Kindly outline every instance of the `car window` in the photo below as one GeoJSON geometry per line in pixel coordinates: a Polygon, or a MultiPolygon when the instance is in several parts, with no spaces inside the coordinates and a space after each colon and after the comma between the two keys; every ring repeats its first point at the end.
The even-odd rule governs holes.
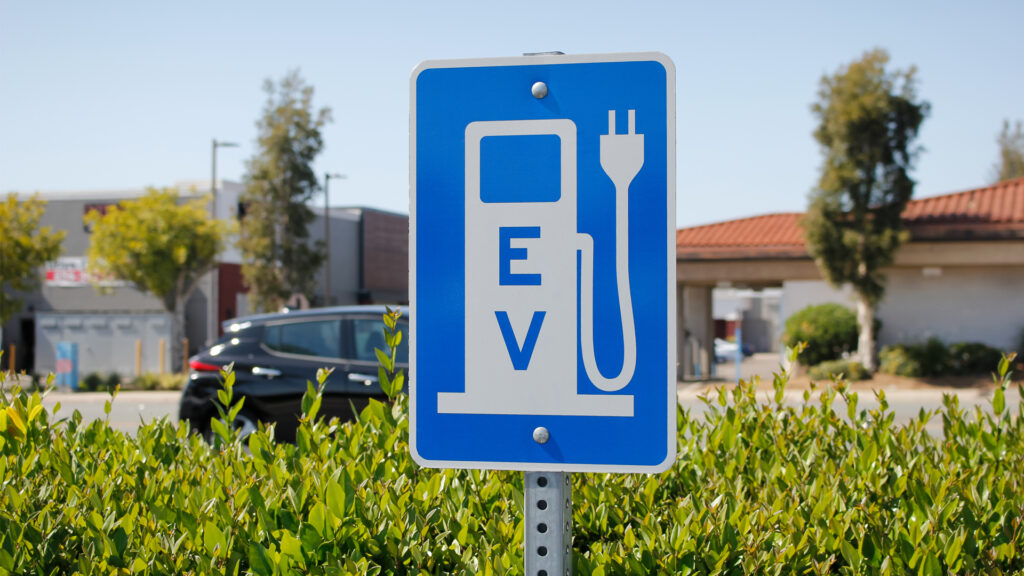
{"type": "Polygon", "coordinates": [[[298,322],[284,324],[270,325],[266,327],[264,335],[264,344],[272,350],[286,353],[335,358],[339,356],[340,348],[340,320],[334,319],[320,321],[298,322]]]}
{"type": "MultiPolygon", "coordinates": [[[[384,330],[385,326],[382,320],[371,318],[357,318],[352,321],[353,327],[354,352],[356,360],[376,362],[377,360],[374,350],[376,348],[386,351],[386,342],[384,336],[384,330]]],[[[400,321],[397,328],[402,332],[402,340],[399,345],[396,355],[397,362],[403,364],[408,363],[408,324],[400,321]]]]}

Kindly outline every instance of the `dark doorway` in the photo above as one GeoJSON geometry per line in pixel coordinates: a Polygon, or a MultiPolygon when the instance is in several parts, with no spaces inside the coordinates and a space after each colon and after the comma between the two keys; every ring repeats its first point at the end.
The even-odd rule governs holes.
{"type": "Polygon", "coordinates": [[[20,372],[22,370],[30,374],[34,372],[35,344],[35,329],[34,318],[22,318],[20,325],[21,333],[22,349],[18,351],[19,361],[17,365],[20,372]]]}

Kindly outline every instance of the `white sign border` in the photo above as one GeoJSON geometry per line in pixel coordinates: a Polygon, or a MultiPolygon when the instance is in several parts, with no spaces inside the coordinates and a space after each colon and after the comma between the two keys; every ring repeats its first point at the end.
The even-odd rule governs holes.
{"type": "Polygon", "coordinates": [[[409,215],[409,311],[409,446],[413,460],[422,467],[437,468],[567,472],[621,473],[659,473],[670,469],[677,457],[677,408],[676,339],[677,335],[676,284],[676,77],[674,62],[662,52],[639,52],[633,53],[562,55],[430,60],[422,62],[413,70],[410,80],[409,215]],[[653,61],[660,63],[666,71],[667,207],[668,244],[667,249],[667,340],[668,346],[667,451],[665,461],[652,465],[585,464],[550,462],[456,461],[427,459],[419,454],[417,443],[416,364],[417,341],[416,318],[417,297],[416,292],[417,235],[416,194],[416,125],[417,79],[422,72],[433,69],[591,63],[640,62],[653,61]]]}

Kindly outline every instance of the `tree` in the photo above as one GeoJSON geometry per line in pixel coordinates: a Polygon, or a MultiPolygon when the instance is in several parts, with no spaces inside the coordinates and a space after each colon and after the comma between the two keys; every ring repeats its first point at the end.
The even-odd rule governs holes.
{"type": "Polygon", "coordinates": [[[1015,128],[1011,132],[1011,125],[1008,119],[1004,121],[1002,130],[997,140],[1000,150],[999,161],[993,166],[994,181],[999,182],[1024,176],[1024,134],[1021,121],[1017,121],[1015,128]]]}
{"type": "Polygon", "coordinates": [[[0,290],[0,327],[22,308],[23,301],[15,297],[15,292],[25,292],[35,288],[39,281],[38,267],[54,259],[61,253],[65,231],[54,231],[49,227],[39,227],[39,221],[47,204],[36,195],[20,203],[16,194],[10,193],[0,207],[0,290]]]}
{"type": "Polygon", "coordinates": [[[809,210],[802,221],[809,253],[828,282],[834,286],[850,283],[858,298],[858,356],[866,369],[875,372],[874,310],[884,293],[883,268],[892,264],[895,252],[908,237],[901,216],[912,195],[915,183],[908,175],[920,150],[913,145],[920,127],[930,108],[927,102],[918,101],[915,88],[915,69],[886,71],[890,56],[884,50],[876,49],[864,54],[862,58],[821,79],[817,102],[811,107],[820,124],[813,135],[822,148],[824,159],[818,184],[811,194],[809,210]]]}
{"type": "Polygon", "coordinates": [[[185,305],[202,276],[212,269],[228,232],[224,223],[210,218],[208,210],[210,198],[202,198],[180,205],[177,191],[171,188],[162,190],[151,189],[140,199],[120,202],[118,206],[110,207],[104,215],[94,210],[85,215],[85,222],[93,227],[91,243],[88,250],[90,272],[100,276],[113,276],[133,283],[139,288],[159,298],[165,310],[172,315],[171,358],[181,358],[185,321],[185,305]]]}
{"type": "Polygon", "coordinates": [[[301,293],[311,299],[315,284],[315,276],[325,258],[323,243],[310,244],[308,226],[315,217],[307,204],[320,187],[312,163],[323,147],[321,129],[331,118],[330,108],[312,109],[313,88],[305,84],[297,71],[292,71],[277,84],[268,79],[263,86],[267,96],[261,119],[257,122],[259,151],[248,161],[243,198],[246,208],[239,244],[243,257],[242,270],[254,308],[265,311],[276,310],[294,293],[301,293]]]}

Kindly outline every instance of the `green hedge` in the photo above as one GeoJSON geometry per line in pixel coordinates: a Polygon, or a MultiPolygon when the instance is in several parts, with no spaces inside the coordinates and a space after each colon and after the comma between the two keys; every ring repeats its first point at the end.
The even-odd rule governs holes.
{"type": "Polygon", "coordinates": [[[119,375],[113,372],[107,373],[93,372],[84,376],[78,384],[79,391],[88,392],[99,391],[110,392],[117,388],[121,383],[121,379],[119,375]]]}
{"type": "Polygon", "coordinates": [[[184,387],[188,380],[188,373],[167,373],[163,374],[149,373],[144,373],[131,380],[129,387],[134,389],[151,391],[152,390],[180,390],[184,387]]]}
{"type": "Polygon", "coordinates": [[[794,348],[805,342],[806,348],[800,356],[800,362],[808,366],[814,366],[826,361],[841,359],[844,352],[856,351],[858,338],[858,327],[854,312],[840,304],[829,303],[825,304],[808,306],[795,313],[786,320],[783,341],[787,347],[794,348]]]}
{"type": "Polygon", "coordinates": [[[969,342],[954,343],[948,346],[936,338],[932,338],[923,343],[917,344],[900,344],[883,347],[879,354],[879,370],[884,373],[908,377],[936,377],[941,376],[983,374],[989,373],[1002,357],[1002,352],[983,343],[969,342]]]}
{"type": "Polygon", "coordinates": [[[824,362],[812,367],[808,371],[808,375],[815,380],[830,380],[834,377],[842,377],[842,379],[849,381],[862,381],[870,378],[870,375],[864,366],[859,362],[851,360],[834,360],[824,362]]]}
{"type": "MultiPolygon", "coordinates": [[[[278,444],[266,428],[249,436],[245,445],[221,424],[214,448],[190,433],[186,424],[159,420],[142,425],[134,436],[119,433],[102,420],[85,424],[81,416],[43,408],[39,394],[6,390],[0,403],[0,574],[522,574],[523,494],[522,473],[421,469],[409,457],[407,399],[400,395],[392,405],[372,402],[352,424],[318,420],[320,392],[311,385],[303,402],[305,414],[294,445],[278,444]]],[[[785,374],[776,378],[774,401],[759,404],[750,385],[713,392],[706,399],[706,416],[678,410],[678,458],[671,470],[660,475],[573,474],[574,569],[576,574],[1003,574],[1024,571],[1024,429],[1018,408],[1006,409],[1003,391],[1009,382],[1006,360],[990,413],[964,412],[950,395],[941,414],[924,413],[905,426],[897,425],[881,391],[879,409],[857,409],[857,395],[843,386],[822,389],[818,400],[805,391],[803,406],[784,405],[785,374]],[[942,417],[944,436],[934,439],[923,430],[928,419],[942,417]]],[[[230,407],[233,376],[228,374],[221,401],[230,407]]]]}

